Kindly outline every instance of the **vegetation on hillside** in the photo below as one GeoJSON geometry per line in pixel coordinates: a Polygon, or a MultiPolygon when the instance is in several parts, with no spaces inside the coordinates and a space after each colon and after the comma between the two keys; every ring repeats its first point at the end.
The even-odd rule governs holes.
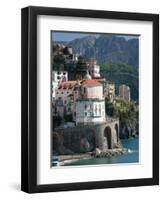
{"type": "Polygon", "coordinates": [[[125,63],[113,62],[111,62],[107,64],[100,64],[101,74],[104,77],[110,82],[115,84],[116,89],[116,93],[117,95],[119,93],[118,89],[120,85],[124,84],[129,86],[131,91],[131,99],[138,102],[138,97],[139,99],[138,93],[139,85],[138,74],[139,76],[138,68],[136,68],[132,66],[125,63]]]}
{"type": "Polygon", "coordinates": [[[120,124],[120,128],[121,138],[124,138],[137,135],[139,131],[139,110],[138,105],[133,102],[127,102],[122,99],[121,99],[118,97],[117,96],[112,104],[107,97],[105,100],[106,108],[106,114],[111,117],[119,118],[120,124]]]}

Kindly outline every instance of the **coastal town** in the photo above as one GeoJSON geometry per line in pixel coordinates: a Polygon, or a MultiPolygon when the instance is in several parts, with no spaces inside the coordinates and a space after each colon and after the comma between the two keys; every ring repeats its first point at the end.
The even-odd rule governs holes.
{"type": "Polygon", "coordinates": [[[53,146],[52,153],[54,158],[53,167],[57,163],[55,160],[56,156],[60,156],[60,161],[90,158],[92,155],[97,157],[100,156],[110,156],[124,154],[128,153],[127,149],[124,149],[120,141],[120,128],[119,117],[109,116],[106,110],[106,106],[110,104],[114,105],[121,100],[127,104],[132,104],[131,100],[130,87],[127,85],[123,84],[119,86],[118,94],[115,93],[115,84],[108,81],[100,72],[100,67],[95,58],[86,59],[80,55],[74,54],[72,48],[58,43],[53,46],[53,59],[55,59],[55,65],[52,71],[52,116],[53,146]],[[64,67],[66,62],[67,68],[64,67]]]}

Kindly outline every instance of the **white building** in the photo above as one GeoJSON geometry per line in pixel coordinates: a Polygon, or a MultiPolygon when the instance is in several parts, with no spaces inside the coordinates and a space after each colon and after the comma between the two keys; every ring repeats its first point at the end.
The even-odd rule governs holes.
{"type": "Polygon", "coordinates": [[[79,95],[80,85],[80,81],[66,81],[61,83],[60,83],[58,87],[55,90],[56,100],[58,100],[62,101],[65,108],[66,114],[72,114],[73,116],[74,121],[76,117],[76,99],[78,99],[79,95]]]}
{"type": "Polygon", "coordinates": [[[56,101],[63,102],[64,110],[65,112],[66,110],[66,114],[72,114],[74,122],[76,120],[76,124],[99,123],[105,122],[105,103],[103,95],[103,85],[100,83],[95,79],[88,79],[90,80],[72,81],[67,81],[60,83],[56,89],[55,90],[56,101]]]}
{"type": "Polygon", "coordinates": [[[93,79],[91,80],[85,80],[81,82],[80,97],[81,98],[87,99],[85,98],[93,99],[97,98],[98,99],[102,99],[104,98],[103,93],[103,86],[102,84],[97,81],[99,80],[93,79]]]}
{"type": "Polygon", "coordinates": [[[52,98],[53,98],[57,97],[55,95],[55,90],[60,83],[68,80],[68,73],[65,71],[52,71],[52,98]]]}
{"type": "Polygon", "coordinates": [[[130,87],[126,85],[121,85],[119,88],[119,94],[120,98],[124,99],[125,101],[130,102],[131,99],[130,94],[130,87]]]}
{"type": "Polygon", "coordinates": [[[52,71],[52,81],[59,83],[65,81],[69,80],[68,79],[68,72],[66,71],[52,71]]]}
{"type": "Polygon", "coordinates": [[[100,67],[101,66],[97,65],[97,63],[95,59],[91,59],[89,62],[89,70],[92,78],[100,78],[100,67]]]}
{"type": "Polygon", "coordinates": [[[93,80],[86,80],[82,82],[81,81],[81,85],[79,99],[77,99],[76,104],[76,124],[82,124],[97,123],[101,123],[105,122],[105,103],[103,95],[103,85],[96,80],[95,79],[93,80]]]}
{"type": "Polygon", "coordinates": [[[87,99],[81,100],[83,99],[78,99],[76,103],[76,122],[77,126],[79,124],[99,123],[101,123],[105,122],[105,104],[104,100],[94,99],[87,99]]]}

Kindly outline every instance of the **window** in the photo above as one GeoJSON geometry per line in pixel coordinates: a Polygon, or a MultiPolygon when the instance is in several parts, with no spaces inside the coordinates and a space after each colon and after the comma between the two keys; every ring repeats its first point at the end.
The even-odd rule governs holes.
{"type": "Polygon", "coordinates": [[[101,109],[99,109],[99,114],[101,117],[101,109]]]}
{"type": "Polygon", "coordinates": [[[101,104],[99,104],[99,114],[101,117],[101,104]]]}
{"type": "Polygon", "coordinates": [[[59,81],[61,77],[59,76],[57,76],[57,78],[59,81]]]}
{"type": "Polygon", "coordinates": [[[97,116],[97,104],[95,104],[95,113],[97,116]]]}
{"type": "Polygon", "coordinates": [[[87,109],[87,105],[85,104],[84,108],[85,106],[85,111],[87,109]]]}
{"type": "Polygon", "coordinates": [[[84,112],[85,118],[87,116],[87,112],[84,112]]]}

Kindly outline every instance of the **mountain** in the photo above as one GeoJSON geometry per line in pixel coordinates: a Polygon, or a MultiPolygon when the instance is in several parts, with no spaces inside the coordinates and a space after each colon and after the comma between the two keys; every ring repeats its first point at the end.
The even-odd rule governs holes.
{"type": "Polygon", "coordinates": [[[94,50],[96,41],[96,37],[92,36],[87,36],[87,37],[76,39],[68,43],[68,46],[71,46],[73,48],[73,52],[76,54],[78,54],[88,58],[93,57],[94,57],[94,50]]]}
{"type": "Polygon", "coordinates": [[[130,39],[128,40],[123,37],[112,35],[102,35],[104,36],[99,36],[98,38],[93,36],[89,36],[82,38],[76,39],[68,43],[67,44],[67,45],[72,47],[74,53],[79,54],[87,58],[94,57],[96,58],[98,63],[101,64],[112,62],[122,62],[133,66],[138,67],[138,39],[130,39]]]}

